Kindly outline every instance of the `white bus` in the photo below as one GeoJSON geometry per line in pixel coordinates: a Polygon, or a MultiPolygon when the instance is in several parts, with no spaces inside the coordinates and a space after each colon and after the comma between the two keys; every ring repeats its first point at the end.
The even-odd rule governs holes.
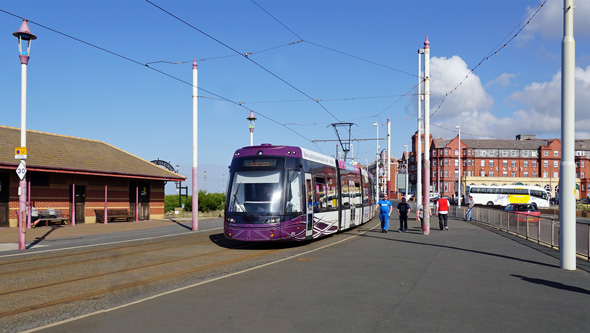
{"type": "Polygon", "coordinates": [[[534,203],[539,207],[549,207],[549,195],[545,189],[538,186],[516,185],[505,185],[501,186],[493,185],[471,185],[467,187],[467,195],[471,195],[473,197],[475,204],[486,205],[498,205],[505,206],[511,203],[534,203]]]}

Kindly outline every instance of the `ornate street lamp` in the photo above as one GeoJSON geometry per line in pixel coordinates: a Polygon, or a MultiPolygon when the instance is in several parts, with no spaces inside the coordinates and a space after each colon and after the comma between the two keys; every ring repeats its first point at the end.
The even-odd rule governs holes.
{"type": "MultiPolygon", "coordinates": [[[[32,40],[38,38],[30,32],[28,22],[25,17],[18,31],[14,32],[13,35],[18,38],[19,53],[19,57],[21,64],[21,140],[20,145],[26,152],[26,89],[27,83],[26,79],[27,75],[27,68],[32,40]],[[23,52],[23,45],[25,50],[23,52]]],[[[26,210],[26,192],[27,186],[26,173],[23,174],[19,183],[19,210],[18,214],[19,244],[19,250],[25,250],[25,234],[24,234],[26,210]]],[[[25,157],[20,163],[26,168],[25,157]]]]}
{"type": "Polygon", "coordinates": [[[252,109],[248,118],[247,116],[247,120],[249,121],[250,137],[250,146],[253,146],[253,133],[256,119],[257,119],[254,115],[252,109]]]}

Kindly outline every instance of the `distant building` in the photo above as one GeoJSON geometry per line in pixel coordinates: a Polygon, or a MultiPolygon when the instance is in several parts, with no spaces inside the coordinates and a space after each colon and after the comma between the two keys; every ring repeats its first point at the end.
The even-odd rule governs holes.
{"type": "MultiPolygon", "coordinates": [[[[431,192],[437,192],[450,197],[457,195],[459,170],[459,156],[461,156],[461,190],[464,195],[466,186],[477,184],[495,185],[512,184],[537,185],[545,188],[554,197],[559,191],[559,186],[561,155],[561,141],[557,139],[537,139],[535,135],[517,135],[515,140],[494,140],[462,139],[460,148],[458,137],[451,139],[436,139],[430,138],[431,184],[431,192]]],[[[590,176],[590,140],[575,140],[576,182],[576,192],[578,198],[587,197],[590,193],[588,186],[590,181],[586,176],[590,176]]],[[[412,150],[409,157],[410,192],[414,192],[417,182],[416,167],[417,136],[415,133],[412,137],[412,150]]]]}
{"type": "MultiPolygon", "coordinates": [[[[137,220],[164,219],[164,186],[167,181],[185,181],[184,177],[117,148],[104,142],[27,130],[27,157],[26,161],[28,188],[28,204],[38,210],[49,209],[61,210],[71,220],[70,213],[74,207],[76,223],[91,223],[98,222],[94,210],[104,210],[105,206],[109,208],[125,208],[135,216],[137,206],[137,220]]],[[[17,167],[20,161],[15,159],[14,150],[20,143],[20,129],[11,127],[0,126],[0,202],[0,226],[16,227],[19,204],[17,167]]]]}

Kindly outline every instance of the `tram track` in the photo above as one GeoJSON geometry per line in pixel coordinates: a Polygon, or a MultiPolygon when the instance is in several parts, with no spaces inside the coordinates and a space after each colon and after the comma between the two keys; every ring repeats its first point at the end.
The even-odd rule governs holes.
{"type": "MultiPolygon", "coordinates": [[[[223,267],[255,260],[278,250],[272,248],[253,251],[247,249],[256,247],[249,244],[234,243],[222,246],[218,245],[206,233],[130,245],[111,246],[100,249],[60,255],[40,256],[33,258],[14,260],[0,260],[0,265],[3,271],[0,275],[0,279],[7,282],[0,284],[0,327],[4,327],[4,321],[10,321],[38,316],[62,319],[74,308],[90,302],[99,303],[102,308],[110,307],[109,295],[130,293],[144,296],[150,292],[148,286],[161,289],[172,280],[187,278],[194,280],[202,279],[223,267]],[[33,268],[14,269],[26,264],[35,264],[33,268]],[[62,263],[64,256],[74,261],[62,263]],[[7,269],[4,265],[12,266],[7,269]]],[[[81,313],[78,308],[75,313],[81,313]]]]}
{"type": "Polygon", "coordinates": [[[335,235],[319,242],[288,244],[282,243],[246,244],[225,239],[223,234],[212,232],[169,237],[165,239],[146,240],[139,243],[111,244],[92,249],[65,250],[61,253],[37,254],[28,258],[0,258],[0,280],[8,282],[0,284],[0,330],[9,332],[26,330],[90,313],[106,310],[189,285],[200,283],[248,269],[279,259],[285,258],[316,248],[324,247],[328,243],[337,243],[346,233],[335,235]]]}

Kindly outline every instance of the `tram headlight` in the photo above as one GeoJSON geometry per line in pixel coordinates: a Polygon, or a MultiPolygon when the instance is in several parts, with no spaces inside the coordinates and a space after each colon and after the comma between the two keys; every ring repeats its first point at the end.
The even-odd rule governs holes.
{"type": "Polygon", "coordinates": [[[233,218],[228,218],[227,221],[229,223],[235,223],[235,219],[233,218]]]}

